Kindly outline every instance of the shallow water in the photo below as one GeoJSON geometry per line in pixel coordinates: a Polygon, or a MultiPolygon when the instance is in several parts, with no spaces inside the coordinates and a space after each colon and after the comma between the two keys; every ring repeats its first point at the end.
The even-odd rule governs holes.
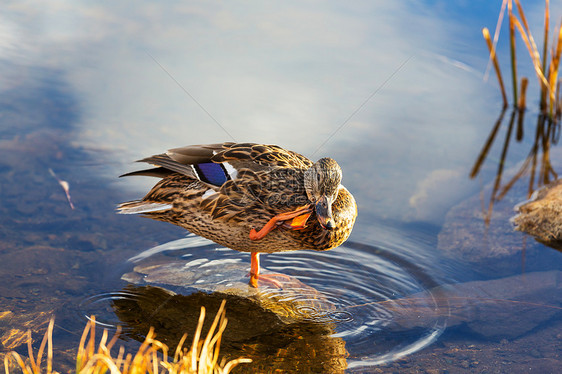
{"type": "MultiPolygon", "coordinates": [[[[223,274],[219,282],[245,281],[242,270],[249,266],[249,255],[221,248],[191,236],[171,225],[114,213],[116,203],[142,197],[153,180],[116,177],[137,167],[132,161],[176,146],[234,140],[274,143],[316,159],[327,155],[336,159],[344,171],[344,183],[359,203],[359,217],[349,242],[329,252],[300,252],[263,255],[263,265],[272,272],[287,274],[315,291],[325,310],[301,309],[303,322],[268,331],[247,332],[257,348],[251,353],[237,339],[225,344],[228,356],[251,355],[265,370],[290,369],[289,363],[305,363],[298,370],[381,372],[425,370],[523,372],[530,367],[548,373],[560,366],[561,304],[559,284],[562,254],[514,230],[509,222],[514,205],[528,198],[529,175],[523,175],[493,207],[490,225],[485,224],[505,136],[513,137],[503,164],[502,187],[513,177],[534,144],[537,107],[530,98],[520,141],[508,128],[509,110],[476,179],[468,177],[502,110],[494,76],[482,81],[488,58],[479,29],[494,27],[500,4],[489,2],[375,2],[308,4],[289,2],[275,5],[199,2],[162,6],[138,2],[120,5],[61,2],[48,7],[31,1],[10,3],[0,18],[0,201],[0,310],[8,312],[0,319],[2,350],[23,350],[21,333],[30,327],[38,336],[51,314],[56,315],[55,344],[61,365],[72,367],[72,357],[87,316],[94,313],[105,326],[126,325],[128,335],[141,340],[155,313],[139,307],[138,315],[120,314],[117,300],[141,302],[152,285],[165,286],[186,297],[176,302],[194,307],[192,315],[198,317],[198,306],[207,300],[192,287],[142,275],[134,286],[121,278],[140,263],[127,261],[143,252],[141,263],[187,264],[198,271],[234,263],[236,279],[223,274]],[[68,182],[73,210],[59,181],[68,182]],[[297,336],[306,337],[307,346],[298,345],[297,336]]],[[[227,306],[231,329],[274,317],[254,312],[252,319],[241,311],[252,307],[234,298],[227,306]]],[[[191,335],[193,320],[179,318],[166,304],[149,306],[163,312],[191,335]]],[[[529,21],[540,32],[543,4],[524,4],[529,21]]],[[[522,45],[519,73],[530,78],[529,96],[538,89],[522,45]]],[[[562,154],[554,140],[550,155],[553,168],[558,170],[562,154]]],[[[507,41],[500,39],[499,53],[507,71],[507,41]]],[[[560,14],[562,3],[552,1],[551,18],[560,14]]],[[[121,342],[134,349],[134,339],[121,342]]]]}

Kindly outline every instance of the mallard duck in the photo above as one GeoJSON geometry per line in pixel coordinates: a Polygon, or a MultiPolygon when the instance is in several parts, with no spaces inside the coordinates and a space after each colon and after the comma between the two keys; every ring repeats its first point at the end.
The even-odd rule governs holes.
{"type": "Polygon", "coordinates": [[[230,142],[221,144],[195,145],[172,149],[165,153],[148,157],[138,161],[153,164],[154,168],[132,172],[122,176],[141,175],[162,178],[142,200],[126,202],[119,205],[119,214],[141,214],[157,220],[173,223],[228,248],[251,253],[250,285],[256,287],[260,278],[259,263],[259,254],[298,250],[329,250],[342,244],[350,236],[357,214],[357,207],[353,195],[341,184],[342,174],[340,166],[332,158],[322,158],[314,163],[306,157],[275,145],[230,142]]]}

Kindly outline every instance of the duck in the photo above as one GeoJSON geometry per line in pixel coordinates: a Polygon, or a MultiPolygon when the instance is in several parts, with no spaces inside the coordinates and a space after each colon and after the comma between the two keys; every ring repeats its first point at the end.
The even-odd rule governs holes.
{"type": "MultiPolygon", "coordinates": [[[[322,158],[315,162],[300,154],[275,145],[226,142],[216,144],[194,145],[171,149],[164,153],[151,156],[137,161],[151,164],[151,168],[126,173],[121,176],[148,176],[160,179],[142,199],[118,204],[118,214],[138,214],[157,220],[172,223],[221,245],[238,251],[251,253],[250,286],[259,287],[258,281],[267,281],[268,274],[260,274],[259,254],[301,250],[325,251],[340,246],[351,234],[357,215],[357,205],[353,196],[342,184],[342,170],[336,161],[328,157],[322,158]]],[[[276,280],[271,282],[279,286],[276,280]]]]}

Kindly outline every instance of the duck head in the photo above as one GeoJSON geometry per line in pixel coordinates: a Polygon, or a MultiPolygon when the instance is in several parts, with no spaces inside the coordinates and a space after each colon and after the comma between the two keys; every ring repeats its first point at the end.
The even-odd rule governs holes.
{"type": "Polygon", "coordinates": [[[335,160],[328,158],[322,158],[306,170],[304,177],[304,186],[309,200],[314,204],[317,218],[322,227],[327,230],[333,230],[336,226],[332,213],[332,203],[336,200],[342,178],[342,170],[335,160]]]}

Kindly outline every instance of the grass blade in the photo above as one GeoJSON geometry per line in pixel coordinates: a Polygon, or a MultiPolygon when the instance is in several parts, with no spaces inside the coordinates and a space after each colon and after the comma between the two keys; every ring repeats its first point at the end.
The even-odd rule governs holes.
{"type": "MultiPolygon", "coordinates": [[[[151,328],[134,356],[130,354],[125,355],[125,350],[121,346],[116,358],[112,357],[110,351],[116,342],[121,330],[119,329],[108,344],[108,331],[104,329],[96,350],[95,337],[96,319],[92,316],[88,322],[81,337],[76,358],[76,373],[85,374],[104,374],[108,372],[112,374],[163,373],[180,374],[227,374],[235,366],[241,363],[251,363],[252,359],[240,358],[228,362],[223,358],[220,364],[217,364],[220,341],[227,324],[225,316],[225,303],[223,300],[204,342],[200,341],[205,315],[205,308],[201,306],[201,312],[193,340],[193,346],[188,350],[182,348],[187,336],[184,334],[177,347],[173,361],[168,360],[168,347],[163,343],[155,338],[154,328],[151,328]]],[[[47,349],[47,374],[55,373],[52,366],[53,350],[52,337],[55,319],[51,319],[35,362],[30,338],[28,345],[31,367],[25,363],[24,359],[16,352],[9,352],[4,359],[4,369],[9,374],[9,366],[14,360],[23,374],[41,374],[40,359],[46,345],[47,349]]]]}

